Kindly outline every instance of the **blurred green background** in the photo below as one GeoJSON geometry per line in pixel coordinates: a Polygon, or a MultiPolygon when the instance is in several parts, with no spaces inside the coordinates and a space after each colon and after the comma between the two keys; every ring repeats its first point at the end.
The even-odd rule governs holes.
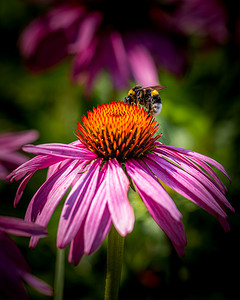
{"type": "MultiPolygon", "coordinates": [[[[183,78],[177,78],[162,69],[160,75],[161,83],[168,86],[161,93],[163,104],[163,110],[157,118],[163,135],[162,142],[200,152],[217,160],[226,168],[232,180],[232,184],[228,183],[226,178],[221,177],[229,190],[227,198],[236,210],[235,215],[228,211],[231,231],[226,234],[216,219],[190,202],[169,190],[183,216],[183,220],[188,241],[185,258],[179,258],[165,234],[158,227],[151,218],[138,196],[133,192],[129,191],[129,197],[135,211],[136,221],[133,232],[126,237],[123,272],[120,295],[120,299],[144,299],[148,300],[163,299],[219,299],[235,299],[239,293],[239,282],[240,256],[239,237],[240,221],[239,216],[240,170],[239,166],[240,156],[240,93],[239,89],[240,71],[239,55],[235,57],[230,44],[205,52],[199,52],[193,43],[188,71],[183,78]]],[[[54,68],[40,75],[30,74],[25,68],[20,57],[17,43],[21,29],[39,12],[20,0],[7,0],[0,3],[0,31],[1,35],[0,62],[0,131],[18,131],[32,129],[38,129],[40,136],[37,143],[55,142],[68,143],[75,140],[73,132],[84,114],[95,105],[105,102],[123,99],[129,89],[115,92],[108,73],[102,72],[91,96],[84,95],[83,87],[71,84],[69,67],[71,62],[67,60],[54,68]]],[[[106,267],[106,240],[102,247],[93,255],[84,257],[76,268],[66,261],[66,265],[64,299],[98,300],[103,299],[106,267]]],[[[53,286],[56,250],[56,232],[61,208],[61,204],[52,218],[48,227],[49,236],[41,240],[35,250],[28,249],[28,238],[14,238],[32,269],[33,273],[53,286]]],[[[17,208],[13,209],[13,201],[18,184],[0,183],[0,214],[22,217],[32,196],[46,176],[46,171],[39,171],[32,178],[17,208]]],[[[32,299],[43,299],[47,298],[26,286],[32,299]]]]}

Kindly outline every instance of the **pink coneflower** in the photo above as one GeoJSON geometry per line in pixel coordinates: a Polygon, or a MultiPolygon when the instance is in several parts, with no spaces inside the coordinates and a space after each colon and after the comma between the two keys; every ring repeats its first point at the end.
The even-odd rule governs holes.
{"type": "Polygon", "coordinates": [[[34,71],[41,71],[54,65],[69,56],[73,56],[72,75],[73,80],[77,82],[85,82],[90,90],[96,77],[103,69],[109,71],[113,80],[115,87],[120,88],[125,86],[132,79],[143,85],[158,84],[157,68],[163,68],[172,73],[178,75],[182,74],[186,67],[186,55],[189,36],[195,35],[203,37],[207,40],[212,40],[222,44],[226,39],[228,34],[226,26],[226,15],[220,1],[216,0],[209,0],[157,1],[153,0],[147,1],[121,1],[121,4],[117,4],[113,1],[106,0],[94,1],[64,1],[51,1],[52,6],[46,14],[34,20],[25,30],[20,39],[21,51],[29,68],[34,71]]]}
{"type": "Polygon", "coordinates": [[[68,56],[73,56],[72,79],[76,82],[85,82],[88,90],[92,87],[93,82],[98,74],[103,70],[110,72],[115,88],[121,88],[126,86],[129,80],[135,79],[139,83],[146,85],[158,83],[157,67],[161,66],[175,74],[181,74],[185,68],[186,60],[182,45],[185,44],[185,40],[174,27],[167,29],[166,20],[169,16],[170,7],[175,5],[167,4],[162,11],[156,1],[142,1],[140,5],[138,1],[121,2],[119,6],[114,2],[105,0],[97,1],[53,1],[57,3],[43,16],[33,21],[25,30],[20,39],[21,51],[29,68],[34,71],[41,71],[54,65],[68,56]],[[151,13],[160,8],[165,18],[156,19],[151,13]],[[178,37],[178,43],[174,38],[178,37]]]}
{"type": "Polygon", "coordinates": [[[47,295],[52,295],[52,291],[51,287],[36,277],[31,274],[30,268],[16,245],[5,233],[21,236],[37,236],[41,237],[47,235],[46,230],[42,226],[22,220],[22,219],[10,217],[0,216],[0,299],[29,299],[25,289],[23,285],[23,281],[27,282],[31,286],[40,292],[47,295]]]}
{"type": "MultiPolygon", "coordinates": [[[[159,127],[155,119],[139,106],[127,105],[122,102],[116,102],[99,106],[82,119],[84,125],[78,124],[76,135],[78,140],[70,144],[57,144],[27,145],[23,147],[24,151],[38,155],[22,165],[10,174],[8,178],[12,181],[17,180],[26,175],[19,187],[15,201],[16,206],[27,183],[35,171],[49,167],[47,179],[33,196],[26,213],[25,219],[46,226],[59,202],[71,184],[72,186],[63,206],[58,228],[57,247],[64,248],[70,243],[69,261],[77,265],[84,253],[91,254],[99,248],[113,225],[121,236],[125,236],[133,230],[135,220],[134,212],[127,195],[130,184],[134,186],[151,215],[156,222],[168,236],[179,254],[183,256],[186,239],[181,214],[161,183],[163,182],[182,195],[217,217],[225,230],[229,230],[226,213],[224,207],[234,210],[225,197],[226,188],[210,165],[214,166],[229,178],[224,168],[216,161],[208,157],[193,151],[165,145],[156,140],[161,136],[155,134],[159,127]]],[[[30,247],[35,247],[39,238],[33,237],[30,242],[30,247]]]]}
{"type": "Polygon", "coordinates": [[[34,130],[28,130],[30,131],[17,132],[5,133],[1,133],[0,136],[0,180],[4,180],[9,173],[11,171],[26,161],[28,158],[24,155],[19,152],[17,152],[21,147],[21,146],[25,144],[33,141],[37,139],[38,137],[38,132],[34,130]]]}

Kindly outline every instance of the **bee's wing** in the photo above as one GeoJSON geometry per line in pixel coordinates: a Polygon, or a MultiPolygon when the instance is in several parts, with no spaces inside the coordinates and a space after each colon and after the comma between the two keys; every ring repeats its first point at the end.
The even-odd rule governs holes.
{"type": "Polygon", "coordinates": [[[159,91],[157,90],[159,90],[163,89],[167,87],[166,85],[157,85],[153,86],[145,87],[145,89],[151,88],[151,89],[159,91]]]}

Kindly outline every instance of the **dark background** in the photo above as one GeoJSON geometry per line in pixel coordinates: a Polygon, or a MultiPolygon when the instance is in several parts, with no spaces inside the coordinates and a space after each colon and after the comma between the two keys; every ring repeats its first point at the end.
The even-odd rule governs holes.
{"type": "MultiPolygon", "coordinates": [[[[240,225],[239,212],[240,178],[239,158],[240,150],[240,104],[239,81],[240,77],[239,48],[235,40],[231,37],[225,44],[203,51],[192,43],[189,59],[189,66],[183,77],[177,78],[165,70],[160,73],[161,83],[166,84],[168,88],[161,92],[163,107],[161,114],[157,117],[163,134],[162,142],[175,146],[193,150],[214,158],[226,168],[232,180],[232,185],[218,173],[229,190],[227,198],[236,210],[235,214],[228,211],[231,232],[225,233],[215,218],[180,196],[168,190],[182,213],[188,241],[185,258],[179,258],[165,234],[158,227],[151,218],[137,195],[129,191],[129,197],[135,211],[136,221],[133,232],[126,237],[120,299],[142,299],[146,300],[165,299],[215,299],[220,300],[237,298],[239,294],[239,279],[240,260],[239,233],[240,225]]],[[[43,9],[20,0],[7,0],[0,3],[0,34],[1,38],[0,59],[0,132],[38,129],[40,137],[37,143],[56,142],[69,143],[75,139],[73,133],[82,117],[92,107],[105,102],[123,99],[131,85],[120,91],[115,91],[107,73],[103,72],[93,89],[91,96],[86,97],[83,92],[83,87],[71,83],[69,73],[70,60],[66,59],[64,62],[40,75],[31,74],[24,66],[17,44],[21,30],[43,9]]],[[[76,268],[66,262],[64,299],[103,300],[106,264],[106,240],[99,251],[89,257],[85,256],[76,268]]],[[[61,204],[50,221],[48,228],[49,236],[41,240],[35,250],[28,249],[28,239],[13,237],[32,269],[33,273],[53,286],[56,250],[56,235],[58,220],[61,209],[61,204]]],[[[46,171],[38,171],[31,180],[17,208],[13,209],[13,200],[18,184],[0,183],[0,214],[22,217],[32,196],[46,176],[46,171]]],[[[225,8],[229,16],[228,29],[233,30],[236,18],[236,11],[229,1],[225,8]]],[[[43,299],[48,298],[27,287],[31,299],[43,299]]]]}

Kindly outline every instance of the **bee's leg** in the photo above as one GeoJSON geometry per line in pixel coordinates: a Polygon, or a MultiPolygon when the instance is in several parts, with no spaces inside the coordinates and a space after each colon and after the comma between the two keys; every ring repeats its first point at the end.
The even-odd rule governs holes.
{"type": "Polygon", "coordinates": [[[131,104],[132,102],[130,97],[125,97],[124,99],[124,103],[127,104],[131,104]]]}

